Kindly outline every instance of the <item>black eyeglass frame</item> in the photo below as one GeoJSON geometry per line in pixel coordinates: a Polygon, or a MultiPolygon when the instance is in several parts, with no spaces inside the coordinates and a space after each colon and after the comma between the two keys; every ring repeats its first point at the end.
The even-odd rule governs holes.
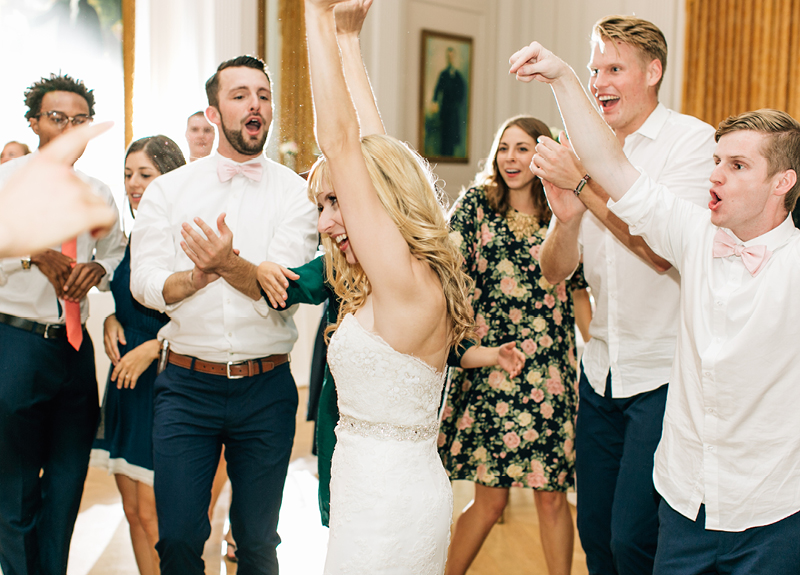
{"type": "Polygon", "coordinates": [[[42,115],[46,117],[55,125],[63,129],[69,123],[76,127],[93,121],[93,117],[85,114],[80,114],[71,117],[64,113],[56,110],[51,110],[46,112],[41,112],[35,116],[38,120],[42,115]],[[74,120],[82,120],[77,123],[74,120]],[[56,119],[60,116],[60,120],[56,119]]]}

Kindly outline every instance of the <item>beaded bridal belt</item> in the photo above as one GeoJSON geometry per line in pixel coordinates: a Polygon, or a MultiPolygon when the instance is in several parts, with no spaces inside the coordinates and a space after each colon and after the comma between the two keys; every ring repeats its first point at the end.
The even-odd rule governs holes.
{"type": "Polygon", "coordinates": [[[383,440],[406,441],[425,441],[437,437],[439,426],[438,421],[428,425],[406,426],[395,425],[387,423],[379,423],[367,421],[342,414],[339,420],[337,428],[365,437],[383,440]]]}

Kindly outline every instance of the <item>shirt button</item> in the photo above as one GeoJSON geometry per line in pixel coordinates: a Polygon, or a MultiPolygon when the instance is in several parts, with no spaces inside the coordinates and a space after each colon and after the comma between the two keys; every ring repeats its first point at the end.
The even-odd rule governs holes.
{"type": "Polygon", "coordinates": [[[714,410],[711,408],[707,408],[707,413],[712,415],[714,414],[714,410]]]}
{"type": "Polygon", "coordinates": [[[232,332],[229,332],[228,335],[230,337],[232,337],[232,332]]]}
{"type": "Polygon", "coordinates": [[[712,451],[713,450],[713,446],[712,445],[708,445],[707,448],[708,451],[712,451]]]}
{"type": "Polygon", "coordinates": [[[711,375],[712,374],[708,371],[704,371],[706,372],[703,372],[703,375],[707,377],[710,377],[711,375]]]}
{"type": "Polygon", "coordinates": [[[723,306],[722,301],[716,301],[716,305],[718,306],[722,306],[722,304],[723,306]]]}

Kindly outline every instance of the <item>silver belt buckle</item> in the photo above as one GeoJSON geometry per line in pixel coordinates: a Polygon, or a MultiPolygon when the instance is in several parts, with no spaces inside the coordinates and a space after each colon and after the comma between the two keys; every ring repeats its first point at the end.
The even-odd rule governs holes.
{"type": "Polygon", "coordinates": [[[51,339],[49,335],[49,330],[52,324],[45,324],[45,329],[43,334],[43,338],[46,339],[51,339]]]}
{"type": "Polygon", "coordinates": [[[230,379],[241,379],[245,376],[241,375],[232,375],[230,370],[232,365],[236,365],[238,363],[236,362],[227,362],[226,366],[227,368],[227,378],[230,379]]]}

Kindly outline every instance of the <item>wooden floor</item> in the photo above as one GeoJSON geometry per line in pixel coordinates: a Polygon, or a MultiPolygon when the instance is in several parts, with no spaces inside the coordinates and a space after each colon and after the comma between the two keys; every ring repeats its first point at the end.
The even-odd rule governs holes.
{"type": "MultiPolygon", "coordinates": [[[[301,389],[297,431],[285,493],[279,528],[283,542],[279,547],[279,559],[283,575],[321,574],[327,542],[327,530],[320,525],[316,491],[315,460],[310,454],[314,427],[304,419],[306,389],[301,389]]],[[[95,469],[90,469],[72,545],[68,575],[137,575],[137,571],[119,495],[113,478],[95,469]]],[[[503,523],[495,526],[470,570],[469,575],[486,575],[527,573],[547,574],[538,531],[538,523],[532,494],[529,490],[513,489],[503,523]]],[[[221,559],[221,541],[230,493],[226,487],[215,510],[211,537],[205,548],[206,575],[233,574],[236,566],[221,559]]],[[[457,481],[454,485],[455,519],[472,497],[472,483],[457,481]]],[[[576,533],[572,575],[586,575],[585,558],[576,533]]]]}

